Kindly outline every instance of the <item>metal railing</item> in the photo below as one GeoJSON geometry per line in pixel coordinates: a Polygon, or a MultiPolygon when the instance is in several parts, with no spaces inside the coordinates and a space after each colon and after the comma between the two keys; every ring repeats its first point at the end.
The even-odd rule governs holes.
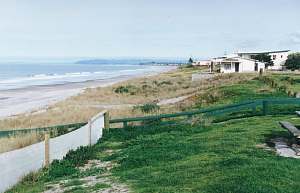
{"type": "Polygon", "coordinates": [[[76,123],[61,125],[52,126],[48,127],[34,128],[23,129],[7,130],[0,130],[0,138],[6,137],[23,134],[26,134],[34,132],[49,132],[58,130],[71,129],[77,129],[88,123],[84,122],[86,123],[76,123]]]}
{"type": "MultiPolygon", "coordinates": [[[[228,116],[222,120],[227,120],[235,118],[231,115],[235,113],[243,115],[239,117],[258,116],[282,114],[291,114],[295,111],[294,107],[300,109],[300,98],[268,98],[266,99],[260,99],[249,101],[245,101],[240,103],[221,106],[209,108],[205,108],[197,110],[188,111],[166,114],[153,115],[137,117],[114,119],[109,120],[108,116],[109,116],[108,112],[105,113],[105,128],[109,128],[109,124],[123,123],[123,127],[127,127],[129,122],[135,122],[152,121],[166,119],[170,118],[185,117],[190,118],[196,115],[218,116],[227,114],[228,116]],[[299,105],[298,107],[294,106],[290,107],[282,107],[282,105],[299,105]],[[279,105],[279,107],[275,107],[275,105],[279,105]]],[[[39,132],[55,130],[59,130],[71,128],[78,128],[88,123],[74,123],[72,124],[60,125],[48,127],[40,128],[29,129],[9,130],[4,130],[0,131],[0,137],[7,137],[11,135],[22,134],[33,132],[39,132]]]]}
{"type": "MultiPolygon", "coordinates": [[[[127,127],[129,122],[138,122],[154,120],[158,120],[170,118],[182,117],[187,116],[185,117],[191,118],[192,116],[202,114],[212,116],[223,115],[227,113],[239,113],[242,109],[247,109],[249,113],[244,115],[247,116],[259,115],[278,114],[287,114],[287,111],[282,111],[280,107],[276,109],[271,109],[276,105],[299,105],[300,109],[300,98],[270,98],[268,99],[260,99],[249,101],[241,102],[241,103],[222,106],[219,107],[207,108],[197,110],[167,114],[154,115],[137,117],[128,118],[112,119],[110,120],[110,124],[123,123],[123,127],[127,127]]],[[[290,113],[295,112],[291,109],[290,113]]]]}

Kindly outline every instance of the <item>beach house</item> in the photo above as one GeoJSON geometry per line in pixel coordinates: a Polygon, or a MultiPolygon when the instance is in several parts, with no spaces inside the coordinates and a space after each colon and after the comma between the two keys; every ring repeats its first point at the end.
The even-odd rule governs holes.
{"type": "Polygon", "coordinates": [[[232,55],[233,56],[228,56],[216,58],[212,59],[214,68],[217,67],[221,73],[225,73],[242,72],[257,72],[261,70],[265,71],[265,63],[255,60],[232,55]]]}
{"type": "Polygon", "coordinates": [[[275,70],[282,70],[284,66],[290,52],[290,50],[280,50],[278,51],[259,52],[238,52],[236,53],[239,57],[249,59],[253,59],[253,57],[262,54],[266,54],[271,56],[271,60],[273,61],[273,66],[269,66],[268,69],[275,70]]]}

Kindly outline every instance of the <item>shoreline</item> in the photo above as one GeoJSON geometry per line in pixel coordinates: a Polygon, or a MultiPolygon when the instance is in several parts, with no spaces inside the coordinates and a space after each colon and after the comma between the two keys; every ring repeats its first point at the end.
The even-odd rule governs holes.
{"type": "Polygon", "coordinates": [[[61,101],[65,100],[70,97],[78,95],[88,88],[105,87],[128,80],[136,78],[151,76],[159,74],[170,71],[176,69],[176,67],[169,66],[158,71],[148,72],[140,74],[132,75],[120,75],[112,78],[106,79],[99,79],[73,83],[58,84],[54,85],[32,86],[24,88],[5,90],[0,91],[0,100],[1,104],[0,109],[0,120],[14,117],[25,113],[34,113],[34,111],[40,111],[44,110],[51,105],[61,101]]]}

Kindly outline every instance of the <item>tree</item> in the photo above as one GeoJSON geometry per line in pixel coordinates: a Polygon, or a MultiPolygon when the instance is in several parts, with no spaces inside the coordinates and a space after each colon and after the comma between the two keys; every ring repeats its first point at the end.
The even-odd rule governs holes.
{"type": "Polygon", "coordinates": [[[286,68],[292,70],[300,69],[300,53],[294,53],[289,55],[287,60],[285,64],[286,68]]]}
{"type": "Polygon", "coordinates": [[[193,63],[193,59],[191,58],[190,57],[188,63],[191,64],[193,63]]]}
{"type": "Polygon", "coordinates": [[[271,66],[273,66],[273,62],[271,58],[271,55],[266,54],[265,53],[263,54],[254,55],[252,58],[252,59],[257,60],[266,64],[266,67],[271,66]]]}

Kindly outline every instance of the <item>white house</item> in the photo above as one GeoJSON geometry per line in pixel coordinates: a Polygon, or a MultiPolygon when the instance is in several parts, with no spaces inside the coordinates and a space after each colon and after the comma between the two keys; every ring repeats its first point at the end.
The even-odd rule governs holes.
{"type": "Polygon", "coordinates": [[[268,68],[274,70],[281,70],[287,59],[290,52],[290,50],[281,50],[279,51],[260,52],[238,52],[237,55],[242,58],[252,59],[255,56],[261,54],[265,54],[270,55],[274,65],[273,66],[269,66],[268,68]]]}
{"type": "Polygon", "coordinates": [[[260,62],[252,59],[243,58],[238,56],[234,56],[232,57],[218,58],[214,60],[214,65],[219,65],[220,67],[220,72],[223,73],[244,72],[257,72],[261,70],[259,69],[265,70],[265,63],[260,62]]]}

